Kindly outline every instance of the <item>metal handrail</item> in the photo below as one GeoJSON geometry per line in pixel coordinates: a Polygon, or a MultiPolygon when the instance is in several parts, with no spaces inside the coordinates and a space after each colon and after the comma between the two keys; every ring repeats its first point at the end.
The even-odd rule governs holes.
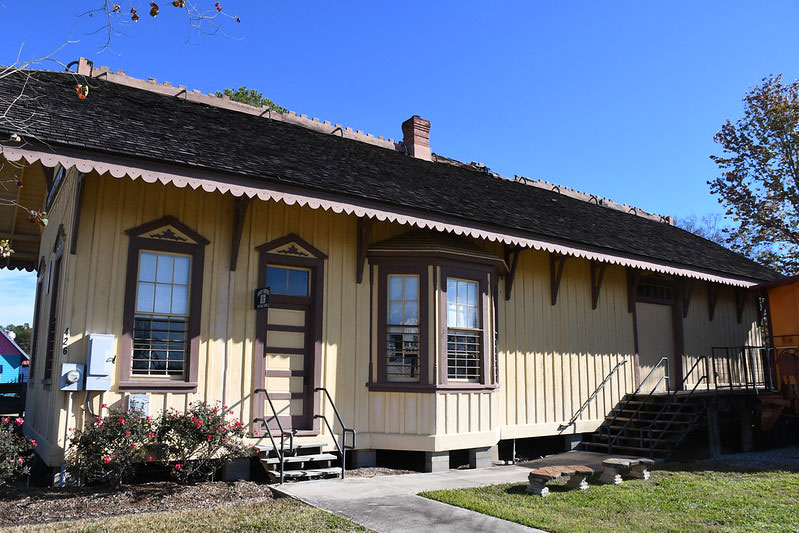
{"type": "Polygon", "coordinates": [[[666,432],[682,412],[684,406],[688,403],[688,399],[694,394],[704,380],[709,390],[709,372],[707,356],[702,356],[697,359],[689,370],[681,380],[679,390],[684,390],[686,382],[703,360],[705,364],[705,373],[696,382],[691,390],[686,394],[682,396],[682,400],[676,412],[672,414],[665,427],[660,430],[660,436],[653,441],[652,438],[652,432],[655,422],[660,416],[678,397],[678,391],[676,390],[667,392],[667,399],[650,423],[640,431],[642,440],[645,431],[648,435],[648,439],[650,452],[654,449],[655,445],[662,440],[666,432]]]}
{"type": "Polygon", "coordinates": [[[573,425],[582,413],[597,396],[614,374],[618,371],[620,367],[627,363],[628,359],[626,358],[621,361],[611,370],[600,384],[572,417],[567,424],[560,424],[557,431],[561,432],[573,425]]]}
{"type": "MultiPolygon", "coordinates": [[[[643,386],[649,379],[656,370],[665,364],[665,373],[650,391],[647,395],[647,398],[651,397],[665,379],[667,383],[670,381],[668,361],[668,357],[662,357],[641,382],[631,397],[637,396],[641,390],[643,386]]],[[[646,401],[642,401],[641,404],[616,434],[614,438],[608,442],[608,452],[612,454],[612,446],[618,440],[635,417],[646,403],[646,401]]],[[[610,440],[610,428],[623,410],[624,406],[628,405],[631,400],[627,399],[622,407],[618,411],[607,425],[608,431],[608,437],[610,440]]]]}
{"type": "Polygon", "coordinates": [[[284,468],[285,446],[285,436],[289,436],[289,451],[294,450],[294,436],[292,432],[286,432],[283,427],[268,391],[264,388],[254,389],[254,393],[264,392],[273,415],[274,420],[276,421],[280,432],[280,448],[278,449],[270,427],[268,421],[264,418],[257,418],[253,421],[261,421],[266,429],[269,438],[272,444],[273,450],[277,453],[280,467],[280,484],[284,483],[284,468]]]}
{"type": "Polygon", "coordinates": [[[318,387],[313,390],[316,392],[324,392],[333,410],[336,419],[342,429],[341,445],[335,437],[335,434],[327,418],[321,414],[316,414],[313,418],[321,418],[324,422],[329,432],[333,438],[334,444],[341,457],[341,463],[342,479],[345,478],[346,468],[346,451],[356,448],[357,434],[354,429],[346,427],[340,414],[328,390],[324,387],[318,387]],[[347,443],[347,434],[352,434],[352,442],[348,447],[347,443]]]}

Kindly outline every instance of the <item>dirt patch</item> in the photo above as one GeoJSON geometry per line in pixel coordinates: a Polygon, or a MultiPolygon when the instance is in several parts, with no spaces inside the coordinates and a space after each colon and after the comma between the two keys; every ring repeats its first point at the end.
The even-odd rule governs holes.
{"type": "Polygon", "coordinates": [[[223,504],[263,500],[272,498],[272,491],[268,486],[246,481],[231,482],[210,482],[191,485],[181,485],[171,482],[156,482],[126,486],[117,491],[94,487],[72,487],[57,489],[0,490],[0,527],[8,526],[104,517],[117,515],[197,508],[207,508],[223,504]]]}
{"type": "Polygon", "coordinates": [[[364,467],[350,470],[347,470],[346,477],[363,478],[372,478],[380,476],[388,476],[397,475],[418,473],[418,472],[410,470],[395,469],[382,467],[364,467]]]}

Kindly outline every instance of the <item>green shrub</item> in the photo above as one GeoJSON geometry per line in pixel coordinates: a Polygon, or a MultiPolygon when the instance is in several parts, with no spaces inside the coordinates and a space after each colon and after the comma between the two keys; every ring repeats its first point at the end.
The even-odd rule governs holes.
{"type": "Polygon", "coordinates": [[[92,420],[82,429],[76,429],[71,438],[67,459],[67,463],[71,473],[88,482],[103,482],[117,488],[134,472],[136,464],[146,460],[153,461],[152,456],[145,455],[147,448],[154,436],[152,424],[149,418],[144,418],[135,413],[118,409],[111,409],[105,417],[98,416],[92,420]]]}
{"type": "Polygon", "coordinates": [[[24,422],[22,418],[11,418],[5,417],[0,419],[0,485],[14,480],[21,476],[28,474],[30,467],[30,461],[34,455],[35,440],[26,438],[22,435],[21,428],[24,422]]]}
{"type": "Polygon", "coordinates": [[[204,402],[189,404],[189,409],[184,413],[171,409],[163,413],[157,422],[155,432],[162,458],[171,465],[171,473],[176,480],[183,483],[201,480],[212,480],[216,471],[226,463],[235,458],[247,456],[249,452],[242,440],[245,434],[244,426],[237,420],[226,420],[226,415],[233,415],[224,405],[210,406],[204,402]]]}

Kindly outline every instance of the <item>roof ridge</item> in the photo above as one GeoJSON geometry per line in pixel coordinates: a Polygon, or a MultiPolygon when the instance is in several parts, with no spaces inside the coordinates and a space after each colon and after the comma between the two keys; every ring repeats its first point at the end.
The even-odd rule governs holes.
{"type": "MultiPolygon", "coordinates": [[[[621,211],[658,222],[675,225],[675,220],[673,216],[669,215],[662,215],[649,212],[637,207],[619,203],[607,198],[543,180],[527,178],[519,175],[514,175],[513,181],[527,185],[549,190],[573,198],[591,203],[600,206],[621,211]]],[[[510,179],[503,176],[496,175],[504,179],[510,179]]]]}
{"type": "Polygon", "coordinates": [[[142,79],[129,76],[123,69],[112,72],[108,66],[95,67],[92,61],[81,57],[78,62],[78,74],[95,79],[102,79],[110,82],[167,96],[178,97],[191,102],[200,103],[220,108],[294,124],[323,133],[339,135],[343,138],[354,140],[397,151],[404,151],[401,141],[377,136],[327,121],[322,121],[318,118],[296,113],[290,110],[285,113],[276,112],[268,106],[257,107],[232,100],[227,95],[219,96],[213,93],[205,94],[196,89],[190,90],[184,85],[175,86],[166,80],[159,84],[155,78],[142,79]]]}

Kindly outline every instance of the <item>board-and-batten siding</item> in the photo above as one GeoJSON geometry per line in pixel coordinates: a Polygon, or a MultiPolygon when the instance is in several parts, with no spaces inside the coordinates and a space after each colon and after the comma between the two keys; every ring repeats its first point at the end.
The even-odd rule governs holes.
{"type": "MultiPolygon", "coordinates": [[[[330,390],[344,420],[358,431],[358,448],[425,450],[457,449],[493,445],[500,439],[558,434],[558,425],[568,420],[618,362],[628,357],[627,363],[568,432],[592,431],[624,393],[635,388],[633,317],[627,310],[626,269],[607,265],[596,311],[591,308],[590,263],[580,258],[567,259],[556,306],[550,304],[549,255],[528,249],[521,252],[510,301],[505,300],[503,281],[498,282],[497,315],[497,371],[500,387],[492,392],[452,393],[369,392],[370,350],[376,358],[376,343],[385,341],[373,334],[377,300],[367,267],[363,284],[356,284],[357,217],[274,202],[251,201],[245,218],[236,272],[229,271],[234,205],[232,196],[93,174],[86,177],[77,255],[65,254],[58,337],[69,326],[68,354],[54,362],[57,375],[62,362],[85,362],[85,339],[89,333],[110,333],[121,339],[128,246],[125,230],[171,214],[211,241],[205,249],[197,393],[150,393],[150,414],[169,408],[183,410],[193,401],[224,402],[245,423],[252,421],[252,390],[262,384],[253,377],[256,322],[251,293],[257,285],[259,257],[255,247],[293,232],[329,256],[324,266],[322,385],[330,390]]],[[[37,386],[36,394],[29,396],[30,422],[42,441],[64,447],[69,428],[82,425],[84,392],[68,395],[54,388],[45,395],[37,386]]],[[[50,223],[43,235],[42,250],[48,260],[57,225],[63,220],[68,239],[72,237],[71,217],[76,179],[74,173],[64,184],[50,215],[50,223]]],[[[708,341],[697,341],[705,323],[691,315],[686,322],[686,354],[709,349],[711,344],[738,337],[726,329],[708,341]]],[[[715,325],[735,323],[733,291],[724,289],[719,297],[715,325]]],[[[379,221],[373,228],[372,243],[408,230],[406,226],[379,221]]],[[[92,409],[99,413],[101,404],[113,406],[124,400],[123,393],[92,393],[92,409]]],[[[699,297],[695,296],[690,313],[707,313],[699,297]]],[[[437,297],[430,301],[430,323],[437,324],[437,297]]],[[[431,366],[438,358],[439,344],[430,342],[431,366]]],[[[501,246],[484,242],[486,248],[502,257],[501,246]]],[[[52,464],[58,464],[62,448],[52,448],[52,464]]],[[[744,324],[754,322],[753,310],[746,308],[744,324]]],[[[322,413],[332,415],[331,407],[322,399],[322,413]]],[[[40,377],[44,362],[40,356],[36,369],[40,377]]],[[[47,303],[41,307],[41,317],[47,317],[47,303]]],[[[120,374],[115,368],[114,389],[120,374]]],[[[45,337],[40,337],[41,354],[45,337]]]]}
{"type": "Polygon", "coordinates": [[[621,397],[634,388],[635,347],[632,316],[627,309],[626,273],[623,268],[608,265],[605,272],[597,309],[592,309],[590,282],[590,263],[585,260],[570,258],[566,261],[556,305],[551,305],[549,254],[544,252],[526,250],[521,253],[509,301],[504,299],[504,286],[500,283],[499,306],[499,374],[501,385],[498,395],[502,438],[513,438],[557,433],[557,425],[569,420],[618,362],[627,357],[626,362],[568,432],[592,431],[621,397]]]}
{"type": "MultiPolygon", "coordinates": [[[[47,226],[42,230],[39,255],[45,259],[44,284],[39,309],[39,329],[33,332],[37,340],[37,350],[34,355],[34,372],[29,378],[29,392],[26,399],[26,422],[23,429],[34,438],[39,437],[40,447],[38,451],[45,459],[60,457],[61,451],[52,443],[63,443],[67,436],[67,422],[70,399],[59,388],[61,362],[71,361],[60,356],[65,347],[70,355],[76,351],[79,338],[71,328],[64,344],[65,329],[71,326],[64,318],[72,308],[74,292],[69,288],[76,280],[76,264],[69,252],[77,183],[77,172],[73,169],[66,173],[50,207],[47,226]],[[62,254],[60,292],[57,302],[56,323],[51,384],[43,384],[49,319],[52,296],[52,275],[56,260],[55,245],[62,223],[66,237],[62,254]]],[[[26,172],[40,172],[36,165],[26,168],[26,172]]]]}

